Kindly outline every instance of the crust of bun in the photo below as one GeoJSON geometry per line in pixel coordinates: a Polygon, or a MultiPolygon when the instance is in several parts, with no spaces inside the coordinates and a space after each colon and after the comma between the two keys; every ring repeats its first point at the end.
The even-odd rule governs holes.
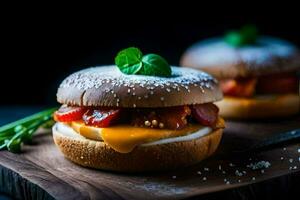
{"type": "Polygon", "coordinates": [[[207,103],[216,101],[222,99],[223,96],[216,80],[209,75],[203,72],[191,69],[185,68],[172,67],[173,76],[169,78],[151,76],[133,75],[126,75],[121,73],[116,66],[104,66],[100,67],[89,68],[75,73],[66,78],[59,87],[57,94],[57,99],[59,103],[78,106],[98,106],[121,107],[162,107],[186,105],[207,103]]]}
{"type": "Polygon", "coordinates": [[[242,98],[226,97],[221,101],[215,103],[220,109],[220,115],[225,118],[232,119],[257,119],[278,118],[282,117],[295,115],[300,113],[300,96],[297,94],[289,94],[285,95],[281,95],[267,98],[242,98]]]}
{"type": "Polygon", "coordinates": [[[244,48],[234,48],[229,45],[221,38],[214,38],[205,40],[195,44],[186,51],[183,55],[180,62],[182,66],[190,67],[196,69],[202,70],[210,74],[219,79],[224,79],[242,77],[256,76],[265,75],[283,72],[292,72],[300,70],[300,51],[295,46],[288,42],[277,38],[267,37],[263,36],[258,39],[259,46],[248,46],[244,48]]]}
{"type": "Polygon", "coordinates": [[[57,131],[53,131],[53,136],[55,143],[64,155],[65,157],[82,166],[93,168],[113,171],[128,172],[154,171],[161,170],[168,170],[185,166],[188,166],[197,163],[213,154],[216,150],[221,140],[223,129],[217,129],[207,135],[194,140],[188,141],[170,143],[150,146],[137,146],[132,152],[124,154],[115,151],[103,142],[67,136],[57,131]]]}

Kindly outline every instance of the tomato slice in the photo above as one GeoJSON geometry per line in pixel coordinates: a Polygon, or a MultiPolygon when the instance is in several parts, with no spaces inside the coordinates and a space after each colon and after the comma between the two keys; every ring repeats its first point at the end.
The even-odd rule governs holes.
{"type": "Polygon", "coordinates": [[[143,127],[167,129],[180,129],[184,128],[187,124],[187,118],[191,113],[191,109],[187,106],[179,106],[175,107],[161,108],[152,109],[154,108],[144,109],[137,109],[133,111],[132,112],[132,119],[131,124],[135,126],[143,127]]]}
{"type": "Polygon", "coordinates": [[[82,107],[71,106],[63,105],[54,113],[54,117],[55,121],[64,122],[69,122],[73,121],[80,120],[85,112],[86,112],[86,108],[82,107]]]}
{"type": "Polygon", "coordinates": [[[299,88],[299,78],[294,74],[286,73],[283,73],[279,74],[271,75],[259,77],[258,81],[257,88],[258,93],[263,94],[280,94],[297,93],[299,88]]]}
{"type": "Polygon", "coordinates": [[[98,109],[90,109],[84,113],[83,117],[82,118],[86,125],[96,126],[97,127],[107,127],[111,125],[117,121],[120,117],[120,109],[96,108],[98,109]]]}
{"type": "Polygon", "coordinates": [[[252,97],[255,91],[256,81],[258,81],[254,78],[239,78],[237,79],[233,79],[220,81],[220,86],[224,94],[224,95],[240,97],[252,97]]]}
{"type": "Polygon", "coordinates": [[[194,119],[195,119],[201,124],[205,126],[207,126],[214,127],[217,122],[218,118],[218,116],[219,108],[215,105],[211,103],[206,103],[204,104],[199,104],[191,106],[192,111],[192,115],[194,119]]]}

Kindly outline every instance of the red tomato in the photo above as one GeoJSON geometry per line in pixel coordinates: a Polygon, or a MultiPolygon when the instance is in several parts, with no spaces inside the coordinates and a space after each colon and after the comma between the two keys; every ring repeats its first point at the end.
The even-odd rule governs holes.
{"type": "Polygon", "coordinates": [[[281,74],[273,75],[263,76],[258,79],[257,92],[263,94],[280,94],[297,93],[299,88],[299,78],[295,77],[297,76],[293,74],[287,74],[283,73],[281,74]]]}
{"type": "Polygon", "coordinates": [[[254,78],[239,78],[237,79],[233,79],[220,81],[220,85],[224,95],[240,97],[252,97],[255,91],[256,81],[258,81],[254,78]]]}
{"type": "Polygon", "coordinates": [[[79,120],[81,119],[83,114],[86,112],[86,108],[82,107],[78,107],[72,106],[62,105],[54,114],[54,118],[56,121],[63,122],[69,122],[79,120]]]}
{"type": "Polygon", "coordinates": [[[114,123],[115,122],[120,118],[120,109],[110,109],[106,108],[100,109],[102,108],[97,108],[95,109],[90,109],[85,113],[84,114],[82,118],[86,125],[89,125],[99,127],[107,127],[114,123]]]}
{"type": "Polygon", "coordinates": [[[192,115],[199,123],[203,125],[212,127],[213,126],[216,124],[218,117],[219,108],[215,105],[211,103],[207,103],[203,104],[199,104],[191,106],[192,111],[192,115]]]}

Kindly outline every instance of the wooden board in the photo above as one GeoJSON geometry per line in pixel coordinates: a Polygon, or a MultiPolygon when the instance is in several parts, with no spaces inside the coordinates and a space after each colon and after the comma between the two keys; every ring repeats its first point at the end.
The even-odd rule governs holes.
{"type": "Polygon", "coordinates": [[[227,122],[227,127],[222,141],[222,145],[215,156],[197,165],[187,168],[175,171],[155,173],[139,174],[125,174],[115,173],[83,168],[72,163],[64,158],[55,146],[49,133],[43,133],[34,137],[35,144],[30,146],[25,146],[23,154],[15,154],[5,151],[0,151],[0,192],[3,191],[19,199],[139,199],[180,199],[239,187],[260,182],[299,171],[300,165],[298,148],[300,150],[300,144],[294,144],[262,152],[252,156],[224,158],[218,155],[225,152],[228,153],[235,149],[239,149],[270,135],[300,127],[300,117],[293,119],[288,119],[284,121],[271,121],[243,123],[244,122],[227,122]],[[263,171],[249,169],[247,165],[261,160],[271,162],[271,167],[263,171]]]}

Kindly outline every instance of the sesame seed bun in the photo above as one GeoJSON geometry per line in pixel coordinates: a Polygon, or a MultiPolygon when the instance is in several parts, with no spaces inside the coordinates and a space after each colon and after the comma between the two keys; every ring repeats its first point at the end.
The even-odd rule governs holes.
{"type": "Polygon", "coordinates": [[[220,115],[225,118],[238,119],[258,119],[267,118],[265,119],[274,118],[278,118],[282,117],[295,115],[300,112],[300,96],[297,94],[285,94],[287,95],[267,96],[263,97],[247,98],[242,98],[226,97],[221,101],[217,102],[216,104],[220,109],[220,115]]]}
{"type": "Polygon", "coordinates": [[[128,75],[121,73],[116,66],[104,66],[100,67],[89,68],[75,73],[66,78],[61,84],[57,93],[57,101],[63,104],[82,106],[100,106],[123,107],[160,107],[175,106],[207,103],[217,101],[222,99],[222,93],[216,80],[211,76],[203,72],[191,69],[185,68],[172,67],[172,76],[168,78],[163,77],[136,75],[128,75]]]}
{"type": "Polygon", "coordinates": [[[134,150],[129,153],[120,153],[112,149],[105,142],[91,140],[73,135],[69,135],[59,131],[53,127],[53,136],[55,143],[64,155],[65,157],[78,164],[87,167],[114,171],[131,172],[151,171],[160,170],[168,170],[180,167],[192,165],[212,155],[216,150],[221,140],[223,129],[217,129],[206,135],[192,140],[176,142],[147,146],[137,146],[134,150]]]}
{"type": "Polygon", "coordinates": [[[219,79],[229,79],[239,77],[257,76],[283,72],[292,72],[300,70],[300,54],[298,49],[292,44],[283,40],[271,37],[262,36],[257,39],[257,44],[236,48],[229,45],[221,38],[213,38],[199,42],[189,48],[183,55],[180,62],[182,66],[184,66],[202,70],[210,74],[219,79]]]}

